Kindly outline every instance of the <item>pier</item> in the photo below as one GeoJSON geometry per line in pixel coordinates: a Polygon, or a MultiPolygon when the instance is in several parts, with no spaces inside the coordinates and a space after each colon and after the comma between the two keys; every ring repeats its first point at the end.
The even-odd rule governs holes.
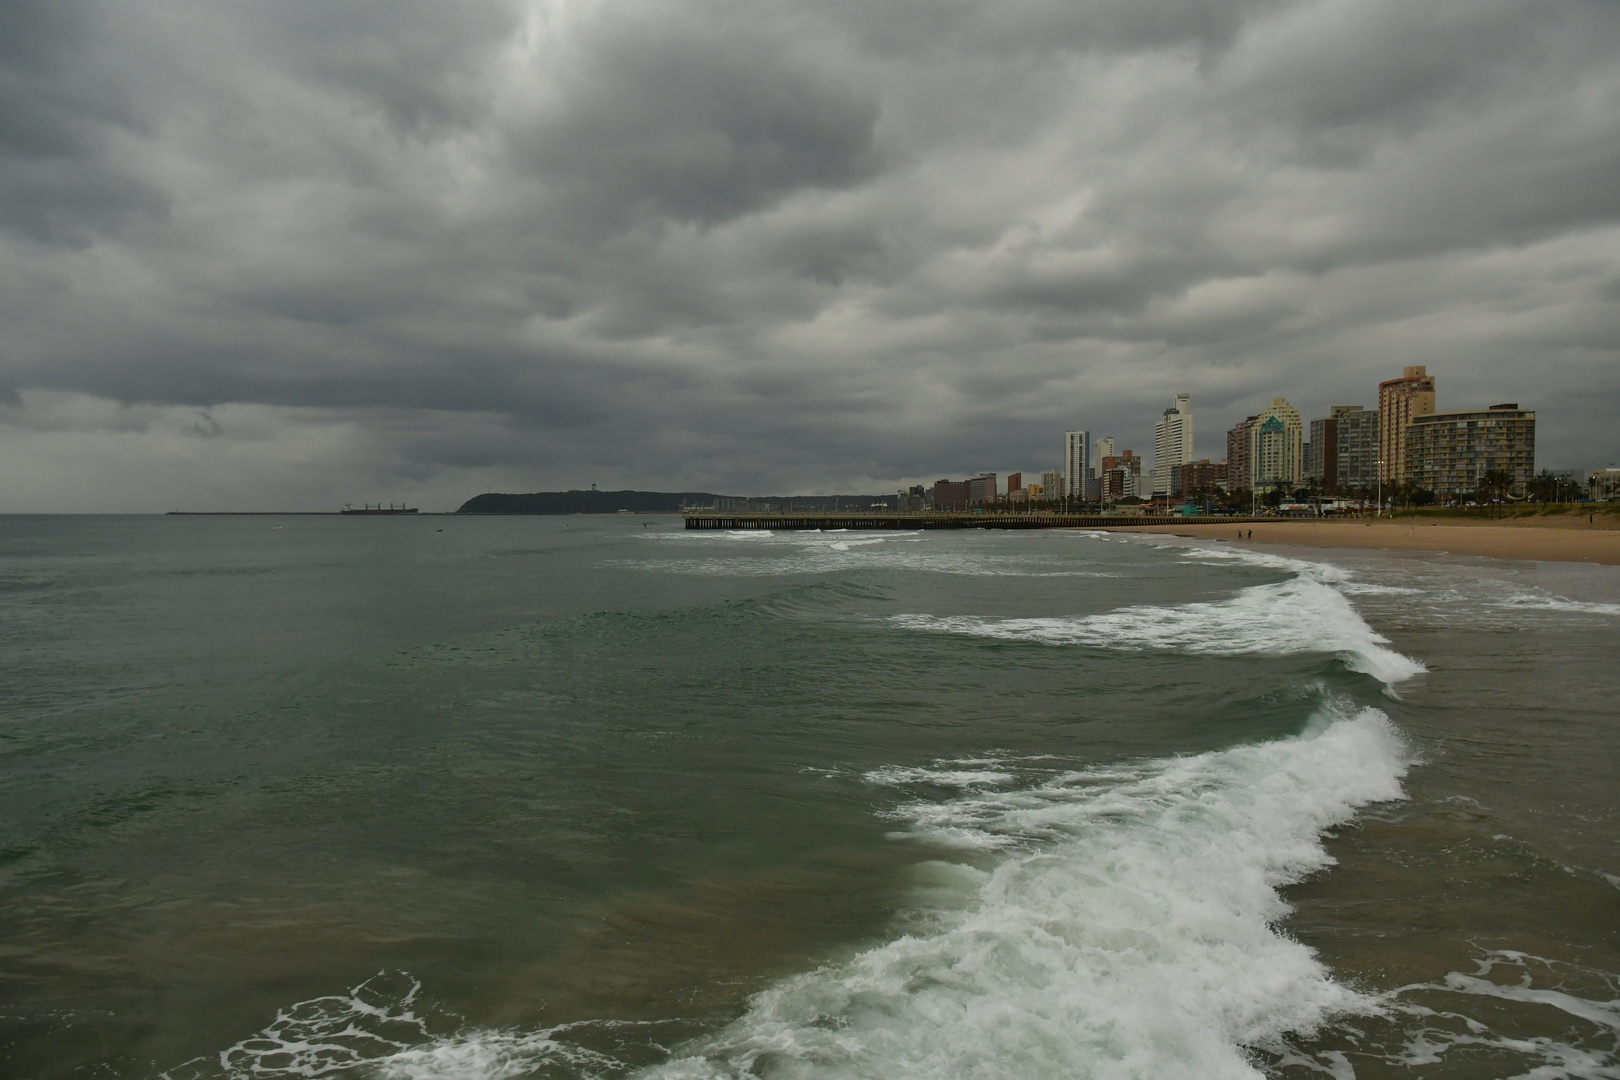
{"type": "Polygon", "coordinates": [[[687,530],[859,530],[1036,529],[1069,528],[1099,529],[1140,527],[1154,525],[1239,524],[1278,520],[1251,516],[1002,513],[936,512],[915,513],[872,511],[861,513],[724,513],[713,511],[688,511],[683,514],[687,530]]]}

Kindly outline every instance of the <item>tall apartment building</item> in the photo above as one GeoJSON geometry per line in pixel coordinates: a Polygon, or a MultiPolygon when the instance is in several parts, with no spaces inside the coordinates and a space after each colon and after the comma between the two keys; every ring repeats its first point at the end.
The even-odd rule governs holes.
{"type": "Polygon", "coordinates": [[[1435,378],[1426,373],[1426,368],[1422,365],[1405,367],[1401,378],[1384,381],[1379,384],[1378,423],[1378,476],[1387,481],[1398,480],[1405,474],[1407,453],[1406,440],[1407,429],[1414,419],[1435,413],[1435,378]]]}
{"type": "Polygon", "coordinates": [[[968,481],[969,487],[969,506],[973,507],[989,505],[997,502],[998,490],[998,479],[996,473],[982,473],[968,481]]]}
{"type": "Polygon", "coordinates": [[[1283,398],[1276,397],[1269,407],[1248,423],[1248,445],[1247,460],[1249,487],[1259,490],[1280,483],[1291,486],[1299,484],[1303,477],[1303,426],[1299,412],[1283,398]]]}
{"type": "Polygon", "coordinates": [[[1367,410],[1361,406],[1332,406],[1328,417],[1310,421],[1310,438],[1306,446],[1305,478],[1318,480],[1327,495],[1374,486],[1376,478],[1378,412],[1367,410]]]}
{"type": "Polygon", "coordinates": [[[1008,475],[1006,488],[1008,496],[1011,497],[1014,492],[1023,488],[1022,477],[1021,472],[1016,472],[1008,475]]]}
{"type": "Polygon", "coordinates": [[[1249,458],[1250,429],[1256,420],[1257,416],[1249,416],[1229,430],[1227,436],[1227,490],[1242,490],[1250,487],[1249,458]]]}
{"type": "Polygon", "coordinates": [[[1165,410],[1155,427],[1155,461],[1153,473],[1153,495],[1170,494],[1172,469],[1192,460],[1194,431],[1189,394],[1177,394],[1171,408],[1165,410]]]}
{"type": "Polygon", "coordinates": [[[1090,447],[1090,431],[1067,431],[1065,435],[1065,453],[1063,470],[1068,484],[1066,491],[1069,498],[1083,500],[1085,496],[1085,481],[1091,470],[1090,447]]]}
{"type": "Polygon", "coordinates": [[[1061,497],[1063,490],[1063,475],[1061,470],[1047,470],[1042,473],[1041,486],[1043,493],[1043,498],[1050,499],[1061,497]]]}
{"type": "Polygon", "coordinates": [[[1400,479],[1441,495],[1452,495],[1476,490],[1487,472],[1506,471],[1511,486],[1522,492],[1535,474],[1535,413],[1512,404],[1493,405],[1485,411],[1434,413],[1415,417],[1405,431],[1405,466],[1400,479]]]}
{"type": "Polygon", "coordinates": [[[1115,456],[1115,438],[1111,436],[1105,436],[1095,441],[1094,447],[1092,476],[1100,475],[1101,469],[1100,462],[1107,457],[1115,456]]]}

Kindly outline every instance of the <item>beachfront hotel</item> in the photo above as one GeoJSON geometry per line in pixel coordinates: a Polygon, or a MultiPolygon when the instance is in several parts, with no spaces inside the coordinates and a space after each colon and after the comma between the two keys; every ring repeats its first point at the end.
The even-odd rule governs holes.
{"type": "Polygon", "coordinates": [[[1257,490],[1276,483],[1296,485],[1301,481],[1303,473],[1303,425],[1299,412],[1282,397],[1276,397],[1265,411],[1246,421],[1248,440],[1246,459],[1248,486],[1257,490]]]}
{"type": "Polygon", "coordinates": [[[1067,496],[1072,499],[1084,499],[1086,495],[1086,481],[1092,470],[1092,464],[1089,457],[1090,451],[1090,432],[1085,430],[1071,431],[1065,433],[1064,471],[1067,478],[1067,496]]]}
{"type": "Polygon", "coordinates": [[[1326,495],[1374,487],[1377,478],[1376,465],[1378,458],[1378,412],[1359,406],[1336,405],[1330,407],[1329,417],[1311,420],[1310,437],[1306,445],[1305,478],[1319,480],[1326,495]]]}
{"type": "Polygon", "coordinates": [[[1155,497],[1172,493],[1172,470],[1191,461],[1193,457],[1194,425],[1189,394],[1177,394],[1171,407],[1164,411],[1155,428],[1155,462],[1153,470],[1152,493],[1155,497]]]}
{"type": "Polygon", "coordinates": [[[1436,413],[1414,417],[1405,430],[1405,466],[1401,479],[1442,496],[1477,491],[1487,472],[1507,472],[1511,489],[1523,491],[1535,474],[1535,413],[1512,404],[1500,404],[1483,411],[1436,413]]]}
{"type": "Polygon", "coordinates": [[[1435,413],[1435,378],[1427,374],[1425,365],[1405,367],[1401,378],[1384,381],[1379,384],[1378,420],[1378,477],[1386,482],[1400,479],[1403,475],[1407,458],[1406,438],[1408,427],[1414,419],[1435,413]]]}

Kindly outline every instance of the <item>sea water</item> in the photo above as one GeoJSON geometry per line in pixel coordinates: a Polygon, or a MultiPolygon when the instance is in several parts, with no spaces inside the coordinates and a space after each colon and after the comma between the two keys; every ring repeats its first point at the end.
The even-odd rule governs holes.
{"type": "Polygon", "coordinates": [[[250,1077],[1620,1077],[1620,815],[1617,810],[1620,572],[1606,568],[1360,551],[1311,551],[1102,533],[689,533],[666,517],[591,518],[6,518],[0,533],[0,1072],[7,1076],[250,1077]]]}

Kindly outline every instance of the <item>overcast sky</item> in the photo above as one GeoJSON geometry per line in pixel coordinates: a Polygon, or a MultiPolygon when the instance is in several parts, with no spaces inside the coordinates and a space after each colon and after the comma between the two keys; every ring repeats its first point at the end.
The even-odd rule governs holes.
{"type": "Polygon", "coordinates": [[[1224,457],[1224,429],[1282,394],[1309,419],[1338,403],[1376,405],[1376,382],[1428,364],[1442,411],[1513,401],[1539,412],[1538,466],[1588,468],[1620,458],[1620,4],[1521,0],[616,0],[607,3],[478,0],[8,0],[0,6],[0,511],[332,508],[348,499],[452,508],[475,493],[589,486],[739,493],[881,492],[950,475],[1056,467],[1067,427],[1151,453],[1153,421],[1179,391],[1193,394],[1199,456],[1224,457]]]}

